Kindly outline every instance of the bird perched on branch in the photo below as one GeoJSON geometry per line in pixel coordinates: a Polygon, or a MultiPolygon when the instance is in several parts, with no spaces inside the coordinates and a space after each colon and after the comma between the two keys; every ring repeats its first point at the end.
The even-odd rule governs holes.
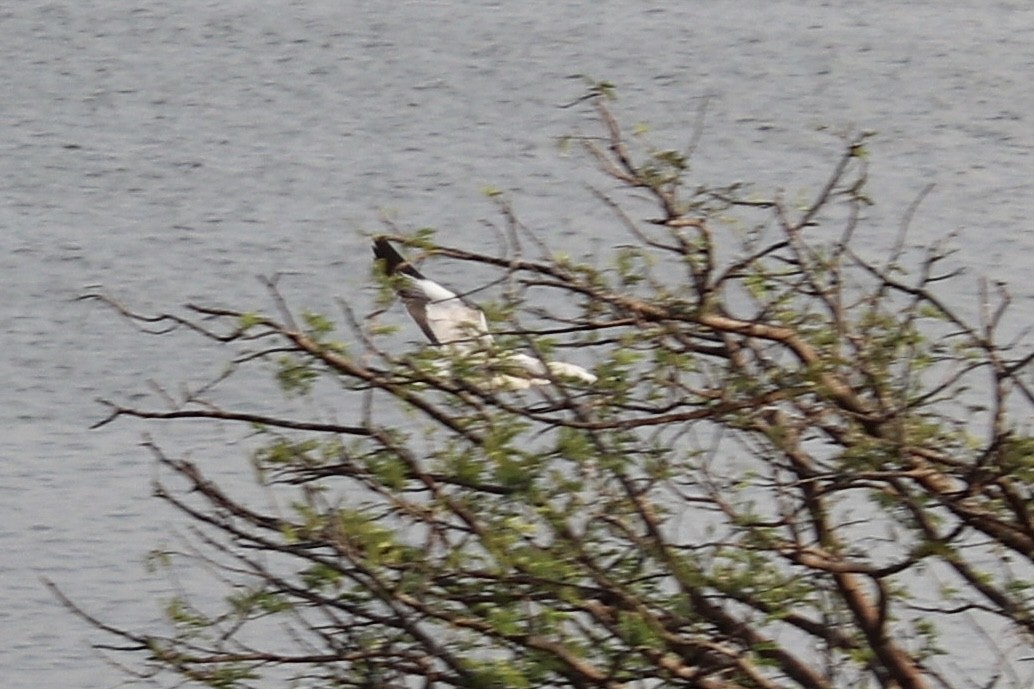
{"type": "MultiPolygon", "coordinates": [[[[449,347],[459,353],[474,352],[479,348],[490,349],[494,341],[489,331],[484,313],[477,307],[438,283],[427,278],[404,259],[386,238],[379,237],[374,240],[373,254],[381,261],[386,275],[400,277],[396,284],[396,290],[407,310],[428,339],[436,345],[449,347]]],[[[520,375],[503,374],[495,376],[491,381],[493,387],[520,389],[551,383],[551,377],[579,380],[590,384],[597,381],[597,377],[583,367],[566,362],[546,361],[521,353],[506,353],[499,358],[499,363],[520,375]]]]}

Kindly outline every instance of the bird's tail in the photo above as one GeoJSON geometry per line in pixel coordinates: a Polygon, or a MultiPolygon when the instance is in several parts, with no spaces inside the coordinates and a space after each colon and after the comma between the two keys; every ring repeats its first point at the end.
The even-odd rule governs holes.
{"type": "Polygon", "coordinates": [[[376,237],[374,241],[373,251],[376,258],[382,260],[384,264],[385,271],[388,275],[392,275],[398,272],[405,275],[419,279],[424,279],[422,274],[406,261],[403,257],[385,237],[376,237]]]}

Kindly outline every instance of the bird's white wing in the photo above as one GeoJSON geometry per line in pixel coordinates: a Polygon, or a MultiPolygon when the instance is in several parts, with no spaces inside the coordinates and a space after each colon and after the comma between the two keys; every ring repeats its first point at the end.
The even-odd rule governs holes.
{"type": "Polygon", "coordinates": [[[596,376],[583,367],[568,362],[552,361],[544,362],[537,358],[521,353],[514,353],[507,356],[507,361],[517,365],[532,375],[540,378],[544,376],[551,375],[562,378],[577,379],[591,384],[599,380],[596,376]]]}
{"type": "Polygon", "coordinates": [[[547,365],[550,372],[559,377],[576,379],[591,384],[597,382],[598,377],[583,367],[572,363],[556,361],[548,361],[547,365]]]}
{"type": "Polygon", "coordinates": [[[429,279],[406,276],[406,280],[411,287],[403,296],[410,313],[433,342],[440,344],[457,344],[479,340],[483,343],[491,342],[486,320],[483,312],[443,286],[429,279]]]}

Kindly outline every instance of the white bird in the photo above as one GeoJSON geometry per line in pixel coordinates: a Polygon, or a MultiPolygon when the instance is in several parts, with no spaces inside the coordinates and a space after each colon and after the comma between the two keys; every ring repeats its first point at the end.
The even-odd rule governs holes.
{"type": "MultiPolygon", "coordinates": [[[[476,306],[439,284],[425,277],[403,258],[386,238],[380,237],[374,239],[374,255],[381,260],[387,275],[397,275],[402,277],[397,284],[397,291],[407,310],[430,341],[437,345],[449,347],[460,353],[470,352],[477,347],[490,348],[493,342],[484,313],[476,306]]],[[[506,374],[497,375],[490,380],[491,386],[515,389],[525,389],[533,386],[550,384],[549,376],[579,380],[590,384],[597,382],[597,376],[580,366],[566,362],[544,361],[523,353],[509,353],[501,356],[500,363],[520,370],[523,375],[518,376],[506,374]]]]}

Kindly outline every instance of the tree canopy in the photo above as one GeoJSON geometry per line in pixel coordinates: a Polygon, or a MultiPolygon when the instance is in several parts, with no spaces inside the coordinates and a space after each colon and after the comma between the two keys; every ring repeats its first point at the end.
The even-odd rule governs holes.
{"type": "Polygon", "coordinates": [[[105,294],[91,294],[152,333],[186,329],[225,348],[231,365],[218,382],[150,406],[108,399],[107,419],[209,419],[251,433],[253,467],[266,499],[210,478],[203,465],[149,444],[165,472],[155,491],[191,524],[192,552],[176,554],[216,573],[219,594],[167,600],[165,629],[118,629],[76,608],[113,638],[98,643],[137,654],[141,674],[218,687],[506,687],[767,689],[1031,687],[1034,440],[1030,431],[1032,353],[1024,339],[1001,341],[1010,301],[1004,288],[983,284],[975,323],[945,298],[948,244],[908,251],[907,214],[891,251],[875,261],[856,248],[855,231],[866,223],[867,134],[843,136],[826,182],[803,204],[741,186],[691,182],[689,151],[664,149],[623,131],[602,88],[584,103],[597,112],[600,132],[570,138],[603,173],[595,196],[628,242],[591,258],[559,254],[498,195],[503,253],[492,254],[439,242],[434,233],[386,230],[422,274],[454,276],[448,287],[482,307],[494,339],[459,348],[423,345],[395,302],[398,280],[370,258],[380,295],[370,314],[342,304],[339,316],[294,309],[275,279],[268,311],[204,304],[148,315],[105,294]],[[575,362],[591,370],[596,382],[555,375],[523,389],[492,383],[494,374],[510,375],[507,352],[575,362]],[[227,379],[269,375],[270,364],[284,395],[240,410],[214,403],[211,391],[227,379]],[[327,419],[298,418],[283,403],[306,396],[335,405],[327,419]]]}

